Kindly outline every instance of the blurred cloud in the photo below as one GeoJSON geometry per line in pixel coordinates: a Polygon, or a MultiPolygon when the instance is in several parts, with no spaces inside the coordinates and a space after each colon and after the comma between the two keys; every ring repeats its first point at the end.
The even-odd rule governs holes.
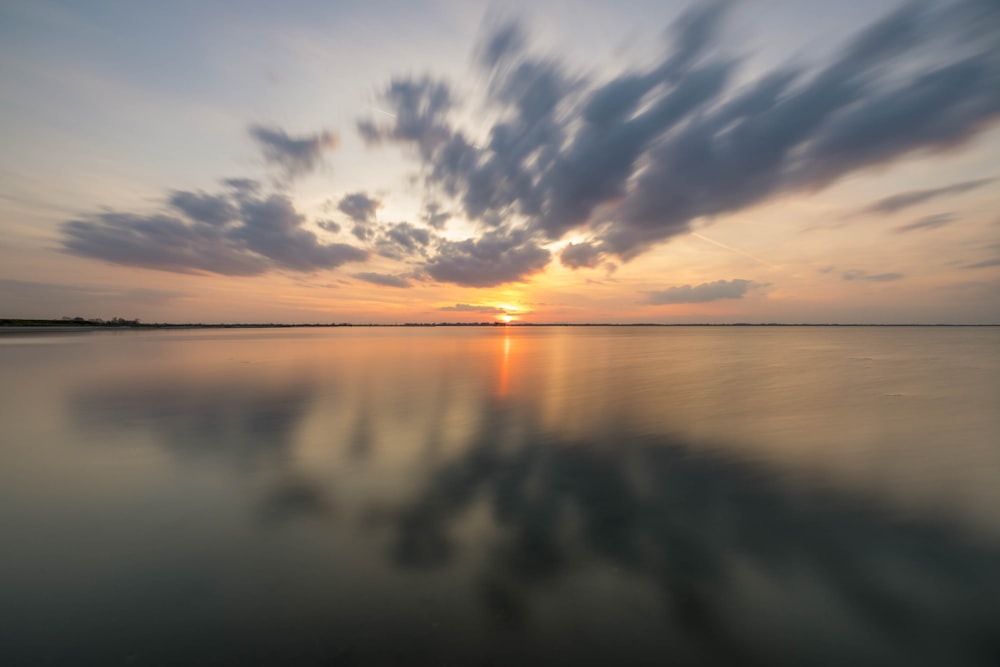
{"type": "Polygon", "coordinates": [[[900,233],[938,228],[952,223],[956,219],[954,213],[940,213],[926,216],[911,223],[899,226],[893,229],[895,232],[900,233]]]}
{"type": "Polygon", "coordinates": [[[442,230],[445,226],[447,222],[452,216],[449,212],[442,210],[441,205],[436,202],[430,202],[425,205],[421,220],[430,227],[437,230],[442,230]]]}
{"type": "Polygon", "coordinates": [[[504,314],[507,312],[505,309],[497,307],[471,304],[458,303],[453,306],[440,307],[436,310],[451,312],[469,312],[487,314],[504,314]]]}
{"type": "Polygon", "coordinates": [[[570,243],[564,248],[560,254],[560,260],[563,265],[573,269],[584,268],[593,268],[599,265],[604,255],[598,246],[590,243],[570,243]]]}
{"type": "Polygon", "coordinates": [[[938,198],[957,195],[977,189],[995,181],[995,178],[985,178],[957,183],[943,187],[909,191],[890,196],[876,201],[862,208],[859,213],[891,214],[923,203],[930,200],[938,198]]]}
{"type": "Polygon", "coordinates": [[[335,268],[345,263],[366,261],[368,253],[364,250],[342,243],[322,244],[313,232],[304,228],[306,218],[296,210],[291,200],[284,193],[258,197],[244,190],[213,195],[180,191],[171,191],[167,200],[174,208],[186,214],[187,218],[168,213],[142,214],[108,211],[69,221],[62,225],[63,249],[72,254],[123,265],[186,273],[213,273],[227,275],[258,275],[276,269],[304,272],[335,268]]]}
{"type": "Polygon", "coordinates": [[[752,281],[743,279],[734,279],[729,281],[723,280],[695,285],[686,285],[670,287],[664,290],[647,292],[644,303],[655,305],[704,303],[724,299],[741,299],[754,284],[752,281]]]}
{"type": "Polygon", "coordinates": [[[259,125],[252,125],[249,130],[250,134],[257,142],[267,162],[281,167],[290,180],[313,171],[319,165],[323,151],[335,148],[338,141],[336,135],[326,131],[300,137],[293,137],[279,127],[259,125]]]}
{"type": "Polygon", "coordinates": [[[426,229],[417,227],[407,222],[385,224],[381,229],[376,244],[377,251],[383,256],[399,260],[416,255],[426,255],[426,249],[433,238],[431,233],[426,229]]]}
{"type": "Polygon", "coordinates": [[[842,279],[846,281],[851,281],[860,280],[876,282],[891,282],[899,280],[905,277],[903,274],[890,272],[891,273],[871,274],[863,270],[848,270],[841,275],[842,279]]]}
{"type": "MultiPolygon", "coordinates": [[[[63,223],[62,242],[66,252],[119,264],[179,272],[257,275],[278,269],[300,272],[334,269],[375,255],[409,264],[405,278],[391,273],[357,273],[355,278],[398,288],[417,278],[470,287],[490,287],[527,280],[544,271],[552,259],[552,246],[569,235],[576,240],[558,251],[560,263],[571,269],[598,269],[626,262],[716,216],[738,212],[783,194],[815,191],[864,169],[958,146],[1000,121],[1000,29],[1000,12],[982,0],[959,0],[943,3],[908,3],[863,30],[811,66],[798,59],[770,69],[752,69],[726,46],[733,42],[727,22],[736,2],[697,2],[668,29],[669,44],[659,60],[588,73],[550,51],[541,56],[524,25],[516,20],[492,25],[473,50],[483,98],[467,97],[448,81],[432,74],[392,77],[378,95],[385,114],[357,120],[357,130],[366,144],[402,147],[420,161],[424,208],[410,220],[379,222],[382,198],[361,190],[342,195],[335,207],[346,219],[314,221],[324,232],[351,234],[365,247],[320,241],[289,195],[246,178],[227,178],[221,191],[169,190],[163,208],[152,212],[101,211],[63,223]],[[472,226],[466,238],[441,233],[452,216],[472,226]],[[474,108],[486,126],[475,134],[459,123],[474,108]]],[[[332,131],[293,135],[276,126],[255,124],[248,131],[269,165],[279,168],[289,182],[315,170],[338,140],[332,131]]],[[[996,180],[985,178],[901,193],[870,203],[863,212],[889,214],[937,198],[969,192],[996,180]]],[[[649,292],[651,299],[701,298],[680,290],[739,289],[740,280],[649,292]]],[[[954,220],[941,213],[895,228],[900,233],[943,226],[954,220]]],[[[851,273],[851,279],[880,280],[879,276],[851,273]]]]}
{"type": "Polygon", "coordinates": [[[973,269],[988,268],[996,266],[1000,266],[1000,257],[965,265],[967,266],[962,267],[968,269],[973,269]]]}
{"type": "Polygon", "coordinates": [[[377,209],[382,206],[382,201],[369,197],[364,191],[345,195],[338,203],[336,208],[349,217],[353,224],[351,232],[355,237],[362,241],[368,240],[375,234],[374,227],[377,209]]]}
{"type": "Polygon", "coordinates": [[[423,267],[431,277],[440,282],[448,282],[470,287],[489,287],[524,280],[534,274],[542,271],[549,262],[550,252],[542,247],[525,232],[494,230],[483,234],[480,238],[461,241],[441,240],[438,249],[438,254],[423,267]]]}
{"type": "Polygon", "coordinates": [[[360,223],[365,223],[374,221],[377,209],[382,206],[382,202],[369,196],[363,192],[359,192],[346,195],[339,201],[337,206],[339,210],[348,216],[353,222],[360,223]]]}
{"type": "Polygon", "coordinates": [[[192,220],[213,225],[223,225],[236,219],[239,212],[227,196],[209,195],[202,192],[175,191],[171,192],[168,201],[171,206],[185,215],[192,220]]]}
{"type": "Polygon", "coordinates": [[[369,272],[353,273],[353,277],[373,284],[390,287],[403,288],[407,288],[412,287],[411,283],[404,277],[388,274],[369,272]]]}
{"type": "MultiPolygon", "coordinates": [[[[845,45],[814,68],[791,62],[748,81],[740,71],[741,60],[725,52],[724,24],[733,2],[698,3],[671,27],[672,46],[660,61],[645,67],[631,67],[604,79],[579,77],[559,58],[533,56],[525,29],[515,21],[499,25],[483,38],[476,52],[487,81],[485,105],[497,115],[482,140],[472,136],[456,124],[452,115],[462,105],[448,82],[430,76],[393,78],[380,96],[393,118],[361,119],[357,129],[369,144],[393,142],[416,147],[430,192],[454,201],[468,218],[480,226],[479,237],[443,243],[426,268],[438,280],[485,287],[524,278],[545,267],[544,245],[572,231],[590,233],[591,241],[567,245],[560,258],[570,268],[594,268],[611,255],[627,261],[674,236],[689,232],[692,221],[742,210],[783,193],[819,190],[850,174],[915,154],[944,151],[960,145],[1000,120],[1000,31],[983,28],[999,24],[992,4],[969,0],[947,3],[908,3],[858,33],[845,45]],[[500,222],[504,239],[517,238],[524,255],[514,262],[506,252],[481,252],[480,245],[495,247],[500,222]],[[470,268],[472,256],[481,265],[480,278],[470,268]]],[[[959,194],[990,182],[984,179],[931,190],[906,193],[870,205],[873,211],[890,212],[936,197],[959,194]]]]}

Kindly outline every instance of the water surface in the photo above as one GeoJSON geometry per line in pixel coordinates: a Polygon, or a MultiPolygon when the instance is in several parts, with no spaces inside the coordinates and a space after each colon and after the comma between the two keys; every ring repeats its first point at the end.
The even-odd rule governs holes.
{"type": "Polygon", "coordinates": [[[0,336],[0,664],[539,665],[543,664],[1000,665],[1000,333],[998,328],[494,327],[490,328],[153,331],[0,336]]]}

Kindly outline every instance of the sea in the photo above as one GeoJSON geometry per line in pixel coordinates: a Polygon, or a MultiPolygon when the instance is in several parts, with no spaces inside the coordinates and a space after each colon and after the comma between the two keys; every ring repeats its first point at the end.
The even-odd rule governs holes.
{"type": "Polygon", "coordinates": [[[148,330],[0,335],[0,665],[39,665],[983,665],[1000,665],[1000,327],[730,326],[494,326],[148,330]]]}

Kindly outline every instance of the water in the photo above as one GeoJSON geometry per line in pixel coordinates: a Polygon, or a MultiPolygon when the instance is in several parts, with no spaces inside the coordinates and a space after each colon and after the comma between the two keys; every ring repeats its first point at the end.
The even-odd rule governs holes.
{"type": "Polygon", "coordinates": [[[507,328],[223,330],[11,335],[0,337],[0,665],[284,665],[713,665],[1000,665],[1000,328],[507,328]]]}

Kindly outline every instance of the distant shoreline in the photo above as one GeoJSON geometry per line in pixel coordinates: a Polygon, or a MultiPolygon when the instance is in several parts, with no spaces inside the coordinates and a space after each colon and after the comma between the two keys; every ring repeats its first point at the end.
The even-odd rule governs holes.
{"type": "Polygon", "coordinates": [[[0,334],[33,333],[76,333],[117,331],[219,329],[281,329],[304,328],[422,328],[447,327],[674,327],[886,327],[996,327],[1000,324],[981,324],[913,323],[900,324],[820,323],[593,323],[514,323],[492,322],[459,323],[453,322],[384,324],[368,323],[299,323],[291,324],[269,323],[231,324],[180,323],[118,324],[100,323],[84,324],[70,323],[60,320],[25,320],[0,318],[0,334]]]}

